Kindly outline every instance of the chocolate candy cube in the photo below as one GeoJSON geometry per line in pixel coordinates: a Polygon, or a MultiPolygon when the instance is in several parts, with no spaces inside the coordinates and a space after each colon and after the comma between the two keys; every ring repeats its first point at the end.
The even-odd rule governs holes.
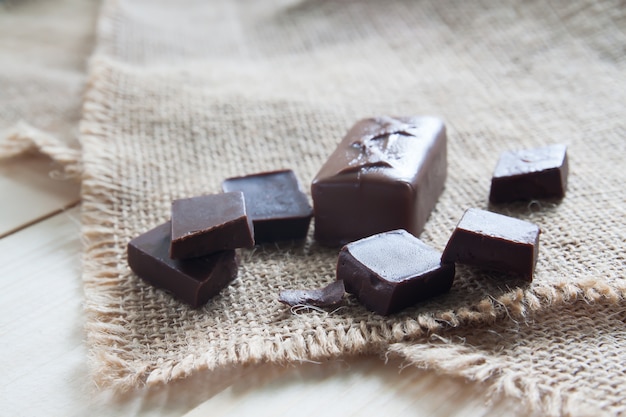
{"type": "Polygon", "coordinates": [[[353,126],[314,178],[311,186],[315,216],[315,239],[323,245],[336,246],[378,233],[396,229],[404,229],[416,236],[420,234],[443,189],[447,173],[446,131],[442,120],[432,117],[378,117],[361,120],[353,126]]]}
{"type": "Polygon", "coordinates": [[[174,200],[172,204],[170,257],[176,259],[183,259],[201,256],[223,250],[254,246],[253,229],[252,220],[247,216],[243,193],[239,192],[200,196],[191,198],[174,200]]]}
{"type": "Polygon", "coordinates": [[[302,191],[296,176],[292,170],[280,170],[226,179],[221,186],[225,192],[240,191],[244,194],[248,216],[252,219],[254,230],[254,236],[257,243],[304,239],[306,237],[312,215],[312,209],[306,196],[302,191]]]}
{"type": "Polygon", "coordinates": [[[513,151],[502,153],[493,174],[489,198],[490,202],[495,204],[504,203],[520,200],[527,200],[549,198],[563,198],[567,187],[568,169],[567,149],[565,145],[557,144],[539,148],[513,151]]]}
{"type": "Polygon", "coordinates": [[[474,208],[470,208],[466,211],[456,227],[444,250],[441,262],[466,264],[517,274],[531,282],[538,255],[540,228],[532,223],[500,214],[474,208]]]}
{"type": "Polygon", "coordinates": [[[170,232],[171,228],[169,221],[137,237],[130,242],[127,247],[128,263],[131,269],[141,278],[155,286],[169,291],[175,296],[193,307],[201,306],[223,289],[236,277],[238,266],[235,250],[222,251],[210,255],[184,260],[174,260],[169,257],[169,250],[171,238],[170,232]]]}
{"type": "Polygon", "coordinates": [[[340,252],[337,267],[337,279],[344,281],[346,291],[355,295],[360,302],[367,308],[382,315],[387,315],[398,311],[419,302],[448,291],[452,285],[455,271],[454,264],[441,265],[441,253],[404,230],[395,230],[374,235],[351,243],[343,247],[340,252]]]}

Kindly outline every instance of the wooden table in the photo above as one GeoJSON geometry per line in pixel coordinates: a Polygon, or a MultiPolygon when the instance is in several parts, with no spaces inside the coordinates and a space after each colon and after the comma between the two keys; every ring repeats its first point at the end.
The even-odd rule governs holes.
{"type": "Polygon", "coordinates": [[[486,405],[485,387],[413,368],[400,369],[401,362],[393,361],[386,364],[380,358],[372,357],[316,364],[281,366],[263,365],[233,372],[218,386],[208,384],[200,374],[151,391],[137,391],[120,398],[99,390],[93,385],[89,375],[83,329],[79,187],[76,183],[52,179],[49,174],[52,164],[45,158],[21,157],[0,163],[0,357],[0,416],[230,416],[483,416],[517,415],[519,404],[509,399],[486,405]]]}

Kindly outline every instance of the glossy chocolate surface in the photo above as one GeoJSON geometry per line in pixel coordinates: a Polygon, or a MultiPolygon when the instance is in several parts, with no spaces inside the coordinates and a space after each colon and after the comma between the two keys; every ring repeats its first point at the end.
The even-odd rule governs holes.
{"type": "Polygon", "coordinates": [[[343,247],[340,252],[337,267],[337,279],[344,281],[347,292],[354,294],[365,307],[382,315],[390,314],[437,295],[447,292],[452,285],[455,271],[454,264],[441,265],[441,253],[404,230],[395,230],[371,236],[351,243],[343,247]]]}
{"type": "Polygon", "coordinates": [[[240,191],[244,194],[248,216],[252,219],[254,227],[254,236],[257,243],[302,239],[306,237],[313,211],[307,197],[302,191],[296,176],[292,170],[280,170],[226,179],[221,186],[225,192],[240,191]]]}
{"type": "Polygon", "coordinates": [[[442,120],[432,117],[389,117],[385,116],[361,120],[352,127],[315,177],[311,185],[315,216],[315,239],[324,245],[337,246],[374,234],[395,229],[404,229],[416,236],[420,234],[443,189],[447,173],[446,131],[442,120]]]}
{"type": "Polygon", "coordinates": [[[228,250],[205,256],[184,260],[174,260],[169,257],[170,237],[171,224],[167,222],[139,236],[131,241],[127,246],[128,262],[131,269],[141,278],[155,286],[169,291],[179,299],[193,307],[201,306],[227,286],[236,277],[238,266],[235,250],[228,250]]]}
{"type": "Polygon", "coordinates": [[[171,223],[171,236],[170,257],[176,259],[183,259],[201,256],[224,250],[254,246],[253,229],[252,220],[247,216],[243,192],[231,192],[221,194],[207,195],[190,198],[174,200],[172,204],[171,223]]]}
{"type": "Polygon", "coordinates": [[[566,191],[569,167],[568,166],[567,149],[565,145],[556,144],[539,148],[505,152],[501,154],[493,174],[489,198],[490,202],[495,204],[504,203],[520,200],[527,200],[549,198],[563,198],[566,191]]]}
{"type": "Polygon", "coordinates": [[[538,255],[540,228],[535,224],[500,214],[474,208],[470,208],[466,211],[454,230],[442,255],[442,262],[466,264],[517,274],[531,282],[538,255]]]}

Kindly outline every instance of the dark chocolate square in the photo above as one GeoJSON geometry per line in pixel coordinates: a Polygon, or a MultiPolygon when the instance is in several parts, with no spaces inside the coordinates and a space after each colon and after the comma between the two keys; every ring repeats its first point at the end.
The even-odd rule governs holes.
{"type": "Polygon", "coordinates": [[[176,259],[183,259],[201,256],[220,251],[231,249],[254,246],[253,229],[252,220],[247,216],[243,192],[231,192],[176,200],[172,201],[171,226],[171,236],[170,257],[176,259]]]}
{"type": "Polygon", "coordinates": [[[306,238],[312,214],[312,209],[307,197],[303,192],[293,170],[280,170],[226,179],[221,186],[225,192],[240,191],[244,193],[248,215],[252,220],[254,227],[254,235],[256,243],[262,243],[286,240],[297,240],[306,238]]]}
{"type": "Polygon", "coordinates": [[[452,234],[442,255],[442,262],[473,265],[479,267],[517,274],[531,282],[538,255],[540,228],[535,224],[508,216],[474,208],[469,208],[464,214],[452,234]]]}
{"type": "Polygon", "coordinates": [[[386,116],[361,120],[352,127],[322,167],[314,179],[311,186],[315,217],[315,239],[323,245],[336,246],[378,233],[396,229],[404,229],[418,237],[443,190],[447,174],[446,130],[442,120],[432,117],[391,117],[386,116]]]}
{"type": "Polygon", "coordinates": [[[500,157],[493,174],[492,178],[489,198],[490,202],[495,204],[506,203],[521,200],[526,200],[552,198],[563,198],[567,187],[568,169],[567,147],[559,143],[549,146],[531,149],[503,152],[500,157]]]}
{"type": "Polygon", "coordinates": [[[337,267],[337,279],[344,281],[346,291],[355,295],[360,302],[367,308],[382,315],[393,313],[427,299],[446,292],[451,288],[454,278],[455,269],[454,264],[441,265],[441,252],[427,245],[404,230],[396,230],[378,234],[350,243],[342,248],[339,255],[337,267]]]}
{"type": "Polygon", "coordinates": [[[184,260],[174,260],[169,257],[169,250],[171,238],[170,232],[171,228],[169,221],[131,240],[127,247],[128,263],[131,269],[141,278],[155,286],[169,291],[175,296],[193,307],[201,306],[227,286],[236,277],[238,266],[235,250],[222,251],[210,255],[184,260]]]}

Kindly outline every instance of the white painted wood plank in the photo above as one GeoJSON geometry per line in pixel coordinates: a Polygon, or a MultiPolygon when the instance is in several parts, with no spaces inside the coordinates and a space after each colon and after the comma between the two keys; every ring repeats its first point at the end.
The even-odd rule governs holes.
{"type": "Polygon", "coordinates": [[[0,237],[4,236],[71,206],[78,202],[80,186],[78,181],[54,179],[51,175],[55,168],[47,157],[24,156],[0,161],[0,237]]]}

